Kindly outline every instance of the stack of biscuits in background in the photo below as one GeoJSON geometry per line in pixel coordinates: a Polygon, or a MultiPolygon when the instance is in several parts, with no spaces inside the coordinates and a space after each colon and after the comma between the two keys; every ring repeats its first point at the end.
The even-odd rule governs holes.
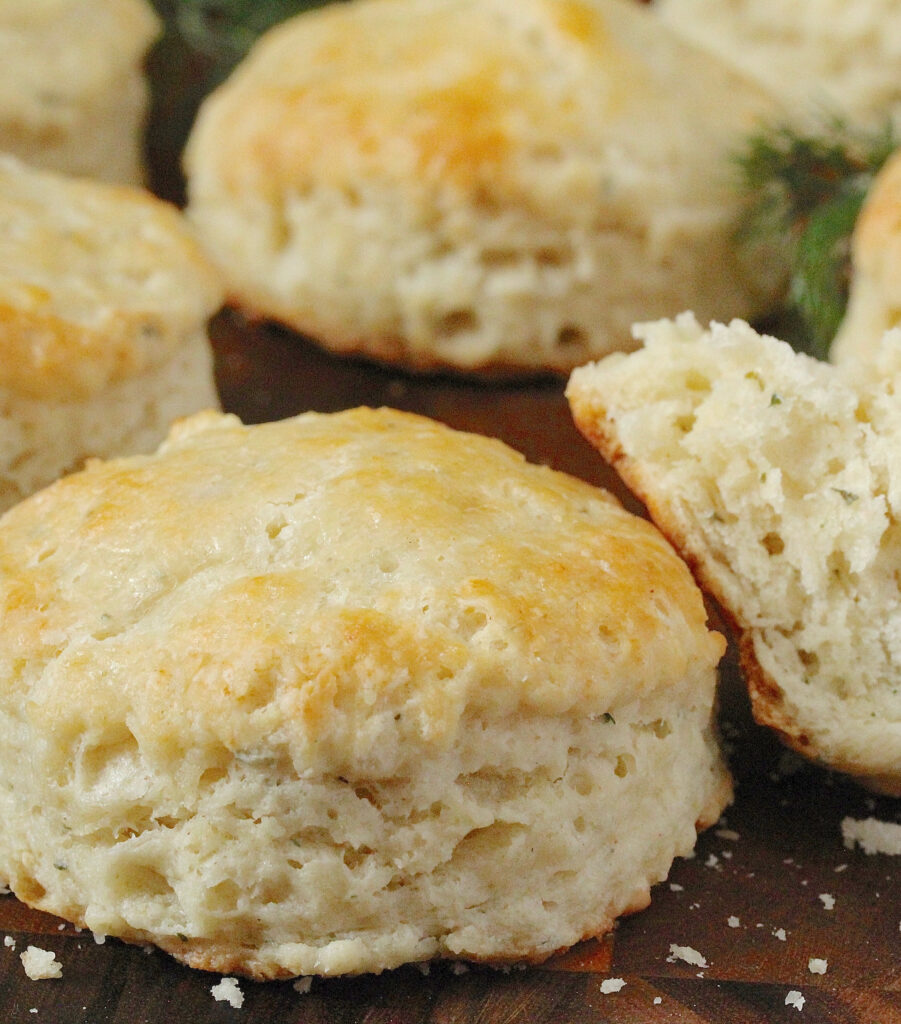
{"type": "Polygon", "coordinates": [[[0,793],[0,870],[20,899],[102,932],[159,945],[194,966],[270,977],[374,971],[432,957],[538,961],[647,904],[651,888],[732,798],[715,728],[715,667],[723,649],[685,564],[736,630],[755,714],[795,749],[884,793],[901,795],[899,648],[901,357],[900,243],[901,165],[889,160],[870,192],[853,236],[851,294],[831,365],[747,326],[779,311],[791,287],[787,239],[737,240],[753,197],[740,189],[734,157],[753,133],[818,124],[818,109],[872,130],[901,111],[901,10],[887,3],[582,0],[346,0],[280,22],[201,105],[184,150],[184,211],[143,189],[142,146],[148,99],[144,62],[163,25],[143,0],[17,0],[0,5],[0,179],[0,511],[0,608],[14,627],[0,646],[0,772],[34,748],[46,771],[0,793]],[[661,535],[588,486],[521,462],[510,451],[409,416],[364,410],[249,428],[218,412],[207,321],[227,302],[251,321],[276,321],[336,355],[473,381],[551,376],[564,386],[576,424],[645,504],[661,535]],[[35,828],[24,805],[47,808],[35,828]]]}

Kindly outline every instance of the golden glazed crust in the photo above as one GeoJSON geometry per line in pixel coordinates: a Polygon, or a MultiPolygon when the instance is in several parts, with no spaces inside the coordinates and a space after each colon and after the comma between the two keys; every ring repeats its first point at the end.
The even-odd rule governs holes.
{"type": "Polygon", "coordinates": [[[11,158],[1,158],[0,171],[0,387],[26,398],[56,401],[88,398],[113,383],[163,364],[189,337],[205,330],[207,319],[217,310],[223,298],[222,283],[175,208],[138,189],[64,177],[51,172],[34,170],[11,158]]]}
{"type": "Polygon", "coordinates": [[[461,435],[413,416],[362,409],[329,417],[309,414],[281,423],[246,428],[232,417],[202,414],[180,426],[158,456],[100,463],[55,485],[8,515],[0,539],[0,601],[7,639],[0,661],[6,701],[26,702],[39,732],[58,745],[60,759],[79,732],[125,718],[140,742],[167,758],[183,747],[214,740],[233,750],[278,746],[299,765],[394,761],[402,748],[451,744],[466,711],[494,715],[523,711],[601,713],[680,683],[694,660],[717,661],[723,640],[705,629],[705,610],[689,574],[657,531],[587,484],[530,464],[497,442],[461,435]]]}

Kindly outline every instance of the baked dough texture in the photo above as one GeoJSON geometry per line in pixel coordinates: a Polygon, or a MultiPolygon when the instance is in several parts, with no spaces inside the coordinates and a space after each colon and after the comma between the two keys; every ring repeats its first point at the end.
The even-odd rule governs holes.
{"type": "Polygon", "coordinates": [[[732,618],[740,634],[740,652],[755,716],[802,754],[854,776],[878,791],[901,796],[901,467],[898,456],[901,433],[901,331],[890,332],[872,362],[853,361],[838,367],[795,353],[786,343],[758,334],[742,321],[703,330],[690,313],[679,318],[638,327],[644,349],[580,368],[571,376],[568,393],[575,422],[645,502],[653,518],[732,618]]]}
{"type": "Polygon", "coordinates": [[[161,30],[159,20],[148,0],[1,0],[0,17],[0,148],[38,167],[110,181],[137,184],[143,180],[143,132],[148,103],[148,90],[143,67],[144,57],[161,30]]]}
{"type": "Polygon", "coordinates": [[[139,189],[77,179],[29,167],[9,155],[0,157],[0,511],[82,463],[85,458],[152,450],[162,441],[173,418],[218,404],[206,322],[222,304],[224,292],[219,273],[204,255],[178,210],[139,189]]]}
{"type": "Polygon", "coordinates": [[[889,119],[901,126],[901,7],[893,0],[688,0],[653,0],[653,9],[670,28],[758,80],[783,102],[787,118],[803,127],[821,127],[825,118],[839,116],[854,128],[882,128],[889,119]]]}
{"type": "Polygon", "coordinates": [[[648,904],[649,891],[730,799],[730,781],[712,729],[715,671],[725,641],[706,627],[704,602],[688,571],[659,533],[599,489],[525,460],[500,442],[461,433],[410,414],[360,409],[245,427],[235,417],[209,412],[182,421],[156,455],[93,463],[14,508],[0,522],[0,821],[0,871],[20,899],[101,933],[158,945],[194,967],[264,978],[369,972],[443,956],[491,962],[538,961],[648,904]]]}
{"type": "Polygon", "coordinates": [[[873,180],[851,235],[851,283],[846,312],[829,352],[830,361],[840,363],[853,358],[874,359],[879,351],[882,337],[886,331],[901,324],[901,151],[890,157],[873,180]]]}
{"type": "Polygon", "coordinates": [[[690,306],[714,317],[755,316],[772,306],[784,280],[784,256],[776,251],[750,258],[733,243],[742,208],[730,155],[758,120],[773,116],[777,106],[764,90],[679,38],[632,0],[365,0],[307,11],[267,33],[229,80],[203,104],[185,151],[190,216],[227,275],[231,296],[250,316],[274,318],[340,353],[359,353],[416,370],[563,372],[611,350],[633,346],[630,325],[639,317],[673,315],[690,306]]]}

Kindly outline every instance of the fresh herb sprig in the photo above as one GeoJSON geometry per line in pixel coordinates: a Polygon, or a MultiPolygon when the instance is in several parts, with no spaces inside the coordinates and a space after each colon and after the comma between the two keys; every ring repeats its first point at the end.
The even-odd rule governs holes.
{"type": "Polygon", "coordinates": [[[798,349],[824,360],[846,309],[850,280],[850,235],[875,174],[900,142],[891,125],[869,133],[855,132],[839,118],[827,118],[815,132],[806,133],[786,125],[769,126],[754,134],[735,158],[741,177],[741,186],[753,199],[741,234],[749,241],[771,240],[789,247],[790,283],[780,321],[784,336],[798,349]]]}

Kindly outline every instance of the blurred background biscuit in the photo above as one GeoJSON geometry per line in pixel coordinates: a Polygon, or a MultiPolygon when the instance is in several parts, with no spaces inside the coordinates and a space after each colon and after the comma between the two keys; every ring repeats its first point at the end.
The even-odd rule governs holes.
{"type": "Polygon", "coordinates": [[[117,182],[140,183],[144,177],[142,152],[144,124],[149,96],[142,63],[161,26],[153,8],[146,0],[2,0],[0,10],[0,148],[40,167],[117,182]]]}
{"type": "Polygon", "coordinates": [[[151,449],[159,443],[174,418],[217,403],[206,324],[222,303],[222,283],[176,209],[141,190],[38,171],[9,156],[0,158],[0,510],[91,457],[151,449]]]}
{"type": "Polygon", "coordinates": [[[777,249],[749,256],[734,244],[742,207],[728,156],[740,139],[778,107],[765,90],[704,51],[685,43],[642,6],[623,0],[388,0],[362,1],[305,12],[266,33],[230,78],[202,106],[186,150],[188,213],[226,276],[230,296],[250,317],[275,318],[337,352],[359,353],[414,369],[567,371],[590,357],[633,345],[629,327],[637,319],[693,308],[705,316],[754,316],[771,307],[784,279],[784,257],[777,249]]]}
{"type": "Polygon", "coordinates": [[[901,125],[901,8],[895,0],[653,0],[652,8],[670,28],[761,81],[784,105],[786,117],[798,126],[822,125],[824,118],[840,117],[855,129],[881,127],[890,120],[901,125]]]}
{"type": "Polygon", "coordinates": [[[901,152],[896,152],[883,166],[874,178],[863,204],[851,235],[851,273],[847,307],[829,353],[830,361],[838,363],[854,357],[873,361],[880,351],[882,336],[888,330],[901,325],[901,152]]]}

